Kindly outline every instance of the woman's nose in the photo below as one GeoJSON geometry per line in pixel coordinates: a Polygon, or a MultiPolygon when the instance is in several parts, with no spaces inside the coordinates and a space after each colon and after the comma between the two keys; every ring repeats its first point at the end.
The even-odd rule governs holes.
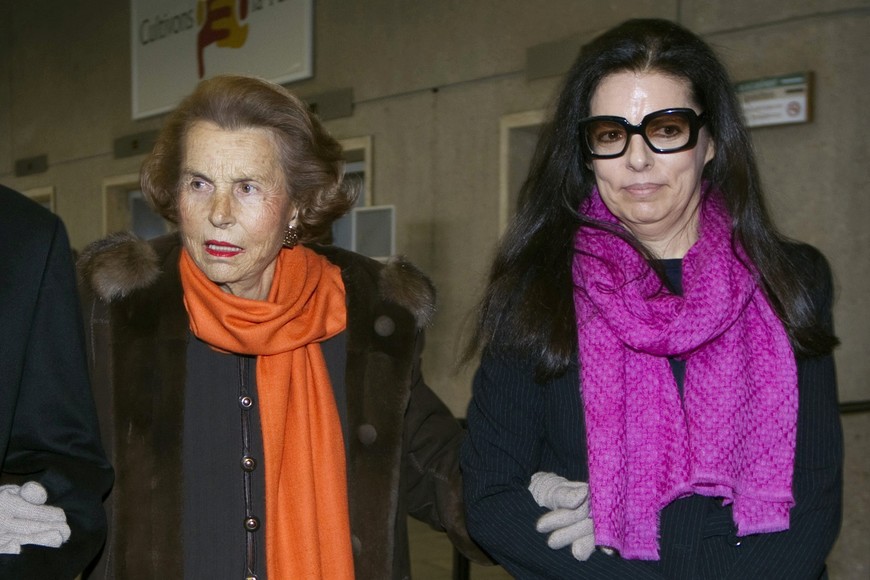
{"type": "Polygon", "coordinates": [[[655,153],[649,148],[641,135],[632,135],[629,140],[628,147],[625,155],[628,167],[636,171],[642,171],[652,166],[655,153]]]}
{"type": "Polygon", "coordinates": [[[219,228],[227,228],[235,222],[232,196],[224,192],[216,192],[212,200],[212,204],[210,210],[209,219],[212,225],[219,228]]]}

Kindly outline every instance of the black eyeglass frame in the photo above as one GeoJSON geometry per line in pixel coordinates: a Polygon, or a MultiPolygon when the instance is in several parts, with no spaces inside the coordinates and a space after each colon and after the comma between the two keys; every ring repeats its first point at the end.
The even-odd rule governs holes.
{"type": "Polygon", "coordinates": [[[594,159],[609,159],[621,157],[627,150],[632,135],[640,135],[648,147],[654,152],[660,154],[675,153],[691,149],[696,146],[701,127],[707,122],[706,113],[697,114],[692,108],[670,108],[652,112],[646,115],[637,126],[622,117],[614,116],[593,116],[582,119],[578,124],[578,130],[589,155],[594,159]],[[682,114],[688,120],[690,133],[688,142],[681,146],[674,148],[658,148],[651,143],[645,131],[650,122],[660,117],[673,114],[682,114]],[[613,122],[623,127],[627,134],[623,148],[619,153],[611,154],[597,154],[593,152],[586,135],[586,127],[592,122],[598,121],[613,122]]]}

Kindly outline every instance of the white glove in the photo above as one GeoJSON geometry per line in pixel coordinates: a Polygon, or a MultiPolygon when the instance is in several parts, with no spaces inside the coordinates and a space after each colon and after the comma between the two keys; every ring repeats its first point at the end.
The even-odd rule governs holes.
{"type": "Polygon", "coordinates": [[[0,554],[20,554],[22,544],[31,544],[57,548],[70,537],[70,529],[67,524],[65,514],[62,508],[44,505],[48,494],[41,484],[35,481],[29,481],[22,486],[12,485],[0,485],[0,554]]]}
{"type": "Polygon", "coordinates": [[[573,482],[553,473],[539,472],[533,475],[528,489],[538,505],[552,510],[537,521],[536,530],[542,533],[550,533],[547,543],[553,549],[559,549],[570,545],[573,556],[578,560],[583,561],[587,560],[595,549],[593,521],[589,515],[589,501],[588,484],[584,482],[573,482]]]}

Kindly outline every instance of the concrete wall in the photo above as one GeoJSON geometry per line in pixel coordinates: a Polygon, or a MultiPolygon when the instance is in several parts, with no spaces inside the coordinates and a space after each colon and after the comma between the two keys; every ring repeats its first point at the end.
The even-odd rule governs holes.
{"type": "MultiPolygon", "coordinates": [[[[456,368],[456,355],[470,312],[477,300],[498,235],[499,123],[503,115],[548,108],[561,79],[554,76],[527,81],[526,50],[544,43],[582,41],[630,16],[653,16],[674,19],[701,34],[718,49],[736,81],[803,71],[815,74],[814,121],[807,124],[753,130],[753,134],[775,217],[786,233],[819,246],[831,260],[837,280],[836,325],[844,345],[836,352],[843,400],[870,399],[870,358],[864,354],[870,338],[870,291],[868,163],[867,112],[870,108],[870,72],[865,55],[870,53],[870,0],[753,1],[645,0],[606,3],[583,0],[524,1],[520,0],[369,0],[362,2],[319,0],[315,9],[315,77],[290,86],[304,97],[341,88],[353,88],[354,115],[326,122],[336,138],[373,136],[373,199],[397,205],[397,247],[431,275],[439,289],[440,310],[428,339],[424,369],[428,380],[458,415],[465,414],[472,368],[456,368]]],[[[129,2],[114,0],[57,2],[53,0],[0,1],[0,181],[18,189],[55,186],[57,211],[66,222],[76,248],[102,235],[102,180],[137,171],[141,156],[114,160],[111,144],[116,137],[159,128],[161,116],[133,122],[130,116],[129,2]],[[13,170],[15,160],[47,153],[49,168],[45,173],[16,179],[13,170]]],[[[865,569],[870,542],[860,543],[865,569]]]]}

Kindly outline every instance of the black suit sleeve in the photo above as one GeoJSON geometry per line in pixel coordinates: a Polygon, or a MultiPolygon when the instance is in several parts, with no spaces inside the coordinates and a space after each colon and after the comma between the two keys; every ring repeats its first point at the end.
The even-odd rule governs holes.
{"type": "MultiPolygon", "coordinates": [[[[547,511],[535,503],[527,488],[532,474],[541,470],[558,472],[569,479],[577,479],[579,472],[559,468],[545,442],[549,432],[555,437],[571,428],[563,423],[569,420],[580,421],[579,411],[567,407],[579,404],[579,398],[567,396],[570,389],[577,390],[576,381],[564,376],[547,385],[534,383],[532,366],[505,357],[485,354],[474,380],[473,395],[468,414],[469,435],[462,449],[462,464],[468,528],[472,536],[492,557],[516,578],[662,579],[656,563],[626,560],[596,551],[586,563],[575,560],[568,547],[555,551],[546,545],[547,536],[536,531],[535,522],[547,511]],[[558,400],[546,401],[554,395],[558,400]]],[[[583,461],[582,450],[577,448],[574,460],[575,467],[583,461]]]]}
{"type": "MultiPolygon", "coordinates": [[[[17,389],[17,399],[2,469],[3,478],[18,483],[33,480],[41,482],[48,492],[47,503],[64,509],[71,532],[70,539],[59,548],[24,546],[20,555],[0,555],[0,578],[74,578],[98,552],[104,540],[106,525],[102,499],[111,486],[113,475],[101,446],[85,357],[83,332],[71,252],[65,230],[60,220],[52,216],[53,231],[49,232],[50,247],[39,255],[28,255],[28,260],[45,259],[32,267],[38,272],[31,285],[28,281],[14,289],[33,310],[22,308],[17,312],[22,320],[16,331],[24,345],[22,351],[24,359],[17,377],[4,377],[3,389],[17,389]]],[[[26,243],[9,251],[26,249],[26,243]]]]}

